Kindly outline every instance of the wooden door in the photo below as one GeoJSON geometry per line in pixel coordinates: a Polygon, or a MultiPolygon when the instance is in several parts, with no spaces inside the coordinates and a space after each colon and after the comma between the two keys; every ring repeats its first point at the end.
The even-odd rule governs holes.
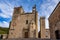
{"type": "Polygon", "coordinates": [[[25,38],[28,38],[28,32],[25,32],[25,38]]]}

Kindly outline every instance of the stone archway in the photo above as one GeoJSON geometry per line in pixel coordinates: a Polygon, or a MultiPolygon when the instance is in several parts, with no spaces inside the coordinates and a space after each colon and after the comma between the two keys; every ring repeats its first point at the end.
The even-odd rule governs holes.
{"type": "Polygon", "coordinates": [[[57,31],[56,29],[55,34],[56,39],[60,39],[60,31],[58,29],[57,31]]]}

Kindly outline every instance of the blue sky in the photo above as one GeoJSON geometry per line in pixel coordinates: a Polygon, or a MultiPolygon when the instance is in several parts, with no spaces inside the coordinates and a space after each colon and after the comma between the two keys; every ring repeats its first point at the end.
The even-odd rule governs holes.
{"type": "Polygon", "coordinates": [[[36,6],[38,13],[38,18],[40,18],[40,16],[45,16],[46,18],[46,28],[48,28],[48,18],[49,16],[52,12],[60,0],[0,0],[0,26],[4,27],[8,27],[9,25],[10,20],[11,21],[13,13],[14,7],[17,7],[22,6],[25,12],[31,12],[32,11],[32,7],[36,4],[36,6]]]}

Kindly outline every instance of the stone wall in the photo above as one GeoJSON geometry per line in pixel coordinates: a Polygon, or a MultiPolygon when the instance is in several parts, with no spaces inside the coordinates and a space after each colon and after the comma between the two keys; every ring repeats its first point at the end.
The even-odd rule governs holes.
{"type": "MultiPolygon", "coordinates": [[[[52,13],[49,17],[49,23],[50,31],[50,35],[52,39],[56,39],[57,37],[55,32],[56,32],[58,29],[60,33],[60,2],[59,2],[56,7],[52,13]]],[[[59,34],[58,33],[58,35],[59,35],[59,34]]],[[[59,38],[60,38],[60,37],[59,36],[59,38]]]]}

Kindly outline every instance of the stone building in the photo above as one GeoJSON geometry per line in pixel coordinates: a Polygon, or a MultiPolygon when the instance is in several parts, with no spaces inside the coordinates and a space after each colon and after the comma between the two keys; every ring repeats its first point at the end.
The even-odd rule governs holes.
{"type": "Polygon", "coordinates": [[[11,23],[10,24],[10,28],[8,36],[8,38],[38,38],[38,14],[36,10],[36,5],[32,8],[32,12],[26,13],[24,11],[21,5],[21,7],[16,7],[15,6],[14,11],[11,23]]]}
{"type": "Polygon", "coordinates": [[[59,2],[52,13],[49,17],[48,20],[49,18],[49,23],[50,31],[50,35],[52,39],[60,39],[60,2],[59,2]]]}
{"type": "Polygon", "coordinates": [[[45,17],[40,17],[40,37],[43,39],[50,39],[50,33],[49,29],[46,29],[45,26],[45,17]]]}

